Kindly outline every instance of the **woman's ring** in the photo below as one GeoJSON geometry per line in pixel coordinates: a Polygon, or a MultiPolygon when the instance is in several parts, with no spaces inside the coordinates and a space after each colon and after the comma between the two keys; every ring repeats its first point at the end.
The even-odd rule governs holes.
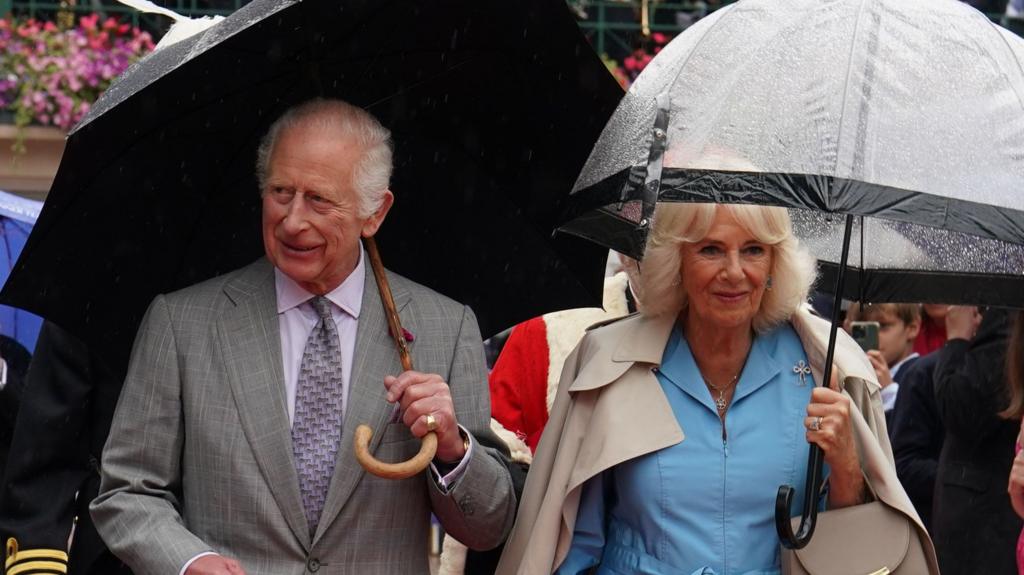
{"type": "Polygon", "coordinates": [[[822,416],[818,416],[813,418],[810,425],[810,429],[813,431],[819,431],[821,426],[822,416]]]}
{"type": "Polygon", "coordinates": [[[425,421],[428,431],[431,432],[435,430],[437,425],[436,424],[436,420],[432,414],[425,415],[425,421]]]}

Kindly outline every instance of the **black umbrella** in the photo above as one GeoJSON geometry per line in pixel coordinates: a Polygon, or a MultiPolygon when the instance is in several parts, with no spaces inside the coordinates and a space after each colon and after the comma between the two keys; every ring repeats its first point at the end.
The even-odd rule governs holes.
{"type": "Polygon", "coordinates": [[[48,317],[92,343],[116,365],[124,366],[140,317],[153,296],[244,265],[261,254],[259,193],[254,175],[256,145],[271,121],[289,107],[315,96],[338,97],[368,109],[393,131],[396,148],[393,188],[397,202],[377,239],[385,262],[392,269],[474,307],[485,335],[547,310],[599,304],[604,251],[585,242],[552,240],[549,235],[587,152],[623,93],[581,34],[563,1],[535,0],[502,4],[464,0],[256,0],[205,32],[146,57],[111,87],[70,135],[58,173],[41,216],[0,299],[48,317]]]}
{"type": "MultiPolygon", "coordinates": [[[[929,0],[790,0],[742,0],[704,18],[665,47],[636,81],[600,138],[577,182],[563,230],[641,258],[657,201],[765,204],[790,208],[795,232],[822,264],[825,288],[835,287],[836,299],[824,381],[829,381],[841,294],[859,300],[961,303],[1024,307],[1024,198],[1019,191],[1024,169],[1024,42],[961,2],[929,0]]],[[[813,534],[822,468],[821,450],[812,445],[801,523],[795,534],[790,522],[791,486],[780,488],[775,520],[783,545],[801,549],[813,534]]]]}

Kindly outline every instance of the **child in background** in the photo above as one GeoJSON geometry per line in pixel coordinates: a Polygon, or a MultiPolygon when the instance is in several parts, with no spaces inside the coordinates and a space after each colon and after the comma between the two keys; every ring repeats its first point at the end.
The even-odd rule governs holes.
{"type": "Polygon", "coordinates": [[[853,303],[847,313],[847,321],[843,326],[849,331],[850,321],[874,321],[879,323],[879,349],[866,352],[875,370],[879,383],[882,387],[881,393],[884,409],[888,418],[894,406],[898,390],[899,372],[908,368],[920,355],[914,351],[914,344],[921,327],[921,316],[920,305],[907,303],[861,304],[853,303]]]}

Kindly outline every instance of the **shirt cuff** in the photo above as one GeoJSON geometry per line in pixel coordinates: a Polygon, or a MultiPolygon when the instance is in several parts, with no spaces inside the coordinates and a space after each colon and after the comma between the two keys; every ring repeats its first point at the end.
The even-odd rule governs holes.
{"type": "Polygon", "coordinates": [[[8,377],[8,367],[5,359],[0,358],[0,391],[6,386],[8,377]]]}
{"type": "Polygon", "coordinates": [[[185,573],[191,565],[193,563],[200,558],[205,556],[214,555],[219,555],[212,551],[206,551],[208,552],[203,552],[197,555],[192,558],[187,562],[185,564],[180,571],[178,575],[184,575],[185,573]]]}
{"type": "Polygon", "coordinates": [[[447,494],[455,484],[463,475],[472,455],[476,442],[472,435],[462,425],[458,425],[459,429],[469,441],[468,449],[455,468],[443,476],[438,468],[433,461],[430,464],[430,468],[438,485],[443,493],[447,494]]]}

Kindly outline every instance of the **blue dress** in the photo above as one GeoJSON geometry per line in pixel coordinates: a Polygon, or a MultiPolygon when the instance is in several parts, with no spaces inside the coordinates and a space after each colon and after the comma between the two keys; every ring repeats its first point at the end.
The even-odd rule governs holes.
{"type": "Polygon", "coordinates": [[[799,487],[794,509],[802,509],[808,450],[803,423],[814,382],[808,372],[801,378],[798,369],[808,363],[800,341],[788,323],[767,333],[756,336],[723,425],[689,348],[677,326],[668,341],[657,378],[686,437],[681,443],[622,463],[585,482],[570,552],[556,573],[566,575],[588,572],[596,564],[600,575],[692,574],[697,575],[766,575],[779,573],[778,539],[774,523],[774,506],[779,485],[787,484],[799,487]]]}

